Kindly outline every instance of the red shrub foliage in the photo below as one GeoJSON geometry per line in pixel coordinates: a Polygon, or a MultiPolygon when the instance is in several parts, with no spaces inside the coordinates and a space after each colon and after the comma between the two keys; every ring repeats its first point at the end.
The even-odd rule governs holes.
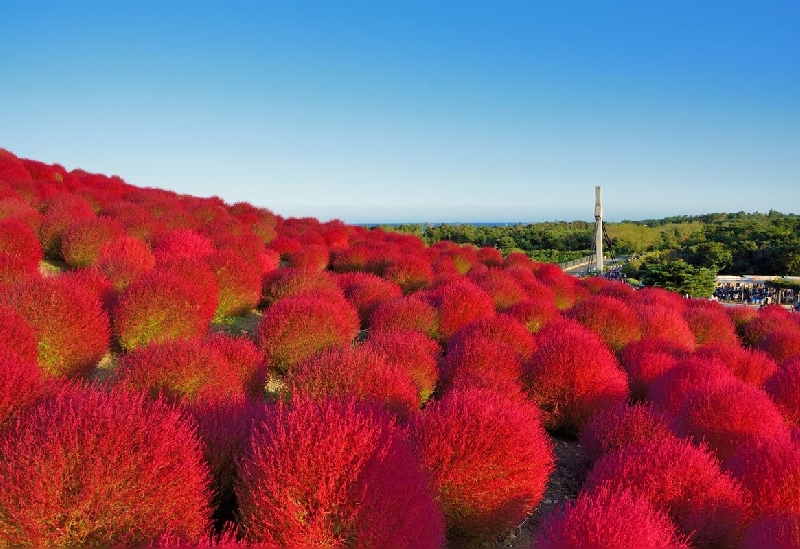
{"type": "Polygon", "coordinates": [[[292,254],[302,249],[303,245],[298,239],[279,234],[268,243],[269,249],[273,250],[279,253],[282,259],[288,261],[292,254]]]}
{"type": "Polygon", "coordinates": [[[742,549],[796,549],[800,544],[800,514],[777,514],[764,515],[754,522],[744,533],[742,543],[738,546],[742,549]]]}
{"type": "Polygon", "coordinates": [[[732,372],[738,378],[748,384],[759,387],[776,371],[778,365],[765,352],[754,349],[746,349],[737,344],[722,345],[718,344],[707,344],[697,350],[695,356],[703,358],[717,359],[722,361],[732,372]]]}
{"type": "Polygon", "coordinates": [[[80,268],[64,272],[58,275],[61,280],[82,288],[99,300],[103,308],[106,312],[111,311],[116,298],[116,295],[110,281],[101,273],[95,269],[91,268],[80,268]]]}
{"type": "Polygon", "coordinates": [[[35,362],[27,360],[5,348],[0,344],[0,435],[13,423],[19,413],[35,401],[44,390],[44,383],[41,372],[35,362]]]}
{"type": "Polygon", "coordinates": [[[324,295],[301,294],[282,298],[266,310],[258,326],[258,345],[265,353],[269,366],[280,373],[290,372],[296,364],[307,357],[327,347],[341,347],[350,343],[358,333],[359,322],[356,310],[342,298],[337,298],[324,295]]]}
{"type": "Polygon", "coordinates": [[[623,404],[613,408],[602,411],[594,415],[581,431],[579,442],[589,460],[593,462],[604,455],[623,447],[643,441],[652,440],[658,440],[672,435],[667,419],[662,412],[651,404],[637,404],[633,405],[623,404]]]}
{"type": "Polygon", "coordinates": [[[396,258],[385,270],[384,277],[400,286],[405,294],[421,289],[427,288],[431,283],[433,279],[433,273],[430,262],[428,259],[420,255],[406,255],[396,258]]]}
{"type": "Polygon", "coordinates": [[[632,491],[634,496],[647,498],[656,508],[668,513],[682,535],[688,536],[690,545],[698,547],[731,547],[735,545],[741,531],[747,521],[748,513],[745,495],[741,487],[729,476],[722,472],[719,463],[707,449],[693,445],[690,441],[672,436],[625,446],[600,458],[590,472],[583,487],[591,494],[605,486],[632,491]]]}
{"type": "Polygon", "coordinates": [[[528,294],[516,280],[513,275],[504,270],[493,268],[480,273],[474,269],[469,272],[468,277],[475,285],[487,292],[491,295],[497,310],[502,311],[528,298],[528,294]]]}
{"type": "Polygon", "coordinates": [[[620,367],[615,357],[597,336],[578,325],[564,322],[551,324],[541,332],[539,347],[524,367],[529,396],[542,408],[544,426],[550,430],[577,434],[594,413],[614,406],[626,400],[628,396],[627,377],[620,367]]]}
{"type": "Polygon", "coordinates": [[[748,495],[754,518],[773,513],[800,514],[800,492],[797,488],[800,484],[800,449],[797,444],[778,437],[760,437],[740,446],[736,454],[724,463],[725,468],[741,481],[748,495]]]}
{"type": "Polygon", "coordinates": [[[499,249],[489,247],[481,247],[477,253],[478,260],[488,267],[499,267],[503,265],[503,257],[499,249]]]}
{"type": "Polygon", "coordinates": [[[435,390],[439,375],[438,364],[438,359],[441,354],[441,349],[438,343],[421,332],[414,330],[389,330],[372,332],[364,346],[380,356],[389,365],[405,369],[409,374],[418,391],[420,402],[424,404],[435,390]]]}
{"type": "Polygon", "coordinates": [[[613,352],[619,352],[630,343],[637,340],[641,337],[641,329],[637,315],[627,304],[616,298],[598,295],[589,298],[577,304],[570,310],[568,315],[599,336],[609,347],[613,352]]]}
{"type": "Polygon", "coordinates": [[[797,357],[783,364],[767,381],[764,385],[764,389],[770,396],[787,422],[800,427],[800,357],[797,357]]]}
{"type": "Polygon", "coordinates": [[[696,345],[701,346],[709,344],[728,345],[737,345],[739,341],[735,330],[735,326],[725,310],[724,306],[714,301],[693,299],[687,302],[687,307],[684,313],[684,317],[695,337],[696,345]]]}
{"type": "Polygon", "coordinates": [[[765,392],[740,381],[727,379],[728,380],[713,380],[697,387],[686,396],[674,419],[674,429],[680,435],[693,437],[699,441],[705,441],[721,460],[731,456],[741,444],[751,439],[763,436],[790,439],[790,431],[777,408],[765,392]]]}
{"type": "Polygon", "coordinates": [[[267,249],[258,254],[258,262],[261,268],[263,275],[278,269],[280,265],[280,257],[278,253],[272,250],[267,249]]]}
{"type": "Polygon", "coordinates": [[[43,252],[37,237],[31,228],[22,221],[14,219],[0,220],[0,282],[12,283],[30,276],[37,275],[40,263],[43,258],[43,252]]]}
{"type": "Polygon", "coordinates": [[[597,295],[601,295],[618,298],[629,303],[636,290],[631,286],[625,282],[613,281],[609,281],[609,283],[605,285],[597,291],[597,295]]]}
{"type": "Polygon", "coordinates": [[[579,300],[579,294],[577,290],[577,284],[574,278],[562,272],[559,276],[550,278],[544,280],[545,284],[553,293],[556,306],[560,311],[564,311],[574,306],[579,300]]]}
{"type": "Polygon", "coordinates": [[[674,308],[668,308],[645,302],[634,302],[633,306],[639,316],[643,337],[667,339],[687,350],[693,350],[696,346],[696,340],[694,334],[686,321],[683,317],[680,309],[674,308]]]}
{"type": "Polygon", "coordinates": [[[576,549],[608,547],[650,547],[688,547],[678,534],[675,526],[666,514],[659,510],[646,498],[626,489],[614,489],[609,485],[603,485],[592,493],[580,492],[577,499],[546,517],[538,532],[536,546],[551,549],[576,549]]]}
{"type": "Polygon", "coordinates": [[[405,296],[405,297],[385,302],[376,307],[370,319],[370,326],[373,331],[408,330],[419,330],[431,338],[438,339],[439,335],[439,317],[437,309],[432,305],[417,296],[405,296]]]}
{"type": "Polygon", "coordinates": [[[216,252],[208,258],[208,263],[217,283],[219,291],[219,300],[216,311],[217,317],[242,315],[254,309],[259,303],[261,297],[262,281],[262,273],[258,265],[246,260],[239,253],[229,250],[222,250],[216,252]]]}
{"type": "Polygon", "coordinates": [[[499,388],[519,386],[522,369],[522,362],[519,357],[510,346],[504,343],[494,341],[483,335],[474,333],[459,339],[458,345],[448,345],[448,350],[441,373],[446,389],[455,383],[459,385],[482,378],[486,379],[479,386],[499,388]]]}
{"type": "Polygon", "coordinates": [[[220,353],[227,360],[241,382],[246,394],[250,397],[257,398],[262,397],[267,374],[267,367],[264,353],[249,339],[245,337],[238,337],[223,333],[214,333],[207,338],[207,343],[211,348],[220,353]]]}
{"type": "Polygon", "coordinates": [[[519,267],[529,271],[533,269],[534,263],[527,255],[521,252],[513,252],[504,257],[503,265],[507,268],[519,267]]]}
{"type": "Polygon", "coordinates": [[[209,526],[209,476],[194,429],[176,410],[158,401],[148,403],[140,394],[69,387],[26,411],[21,419],[0,442],[0,484],[0,517],[0,542],[4,545],[49,546],[130,545],[146,543],[167,531],[198,538],[209,526]]]}
{"type": "Polygon", "coordinates": [[[132,349],[152,343],[158,343],[178,339],[190,339],[202,336],[207,330],[214,315],[217,305],[216,287],[212,276],[206,272],[211,279],[210,285],[203,279],[201,265],[197,264],[194,277],[183,274],[177,269],[159,267],[139,277],[120,293],[113,317],[115,334],[124,349],[132,349]]]}
{"type": "Polygon", "coordinates": [[[117,376],[118,382],[127,387],[147,392],[153,397],[161,396],[170,401],[190,403],[219,400],[243,400],[245,395],[245,378],[213,345],[201,339],[192,339],[153,343],[133,350],[121,356],[117,376]]]}
{"type": "Polygon", "coordinates": [[[444,254],[451,258],[456,269],[460,274],[464,275],[472,268],[480,263],[477,255],[477,251],[475,247],[471,245],[463,245],[449,251],[444,254]]]}
{"type": "Polygon", "coordinates": [[[483,337],[491,341],[508,345],[518,357],[523,362],[529,359],[537,347],[536,340],[523,324],[512,317],[505,315],[494,316],[482,318],[465,326],[456,332],[450,339],[447,346],[449,352],[466,340],[478,336],[483,337]]]}
{"type": "Polygon", "coordinates": [[[703,386],[712,383],[724,383],[735,382],[736,378],[724,364],[717,359],[692,356],[679,361],[672,367],[653,379],[648,388],[647,394],[650,399],[672,416],[676,415],[689,395],[696,391],[701,391],[703,386]]]}
{"type": "Polygon", "coordinates": [[[322,271],[327,268],[330,260],[329,250],[326,245],[318,244],[310,244],[289,253],[288,264],[292,267],[322,271]]]}
{"type": "Polygon", "coordinates": [[[95,214],[88,202],[72,194],[62,193],[54,196],[47,201],[44,210],[45,215],[39,229],[39,238],[45,254],[51,257],[60,257],[63,232],[76,220],[94,218],[95,214]]]}
{"type": "Polygon", "coordinates": [[[333,271],[340,273],[364,271],[372,255],[372,248],[364,242],[359,242],[343,249],[339,249],[331,251],[331,257],[330,264],[333,271]]]}
{"type": "Polygon", "coordinates": [[[321,401],[294,399],[290,405],[278,404],[256,428],[240,468],[241,479],[235,488],[240,507],[241,526],[248,542],[301,547],[307,546],[416,547],[440,548],[444,540],[444,523],[416,460],[390,416],[381,410],[352,400],[328,399],[321,401]]]}
{"type": "MultiPolygon", "coordinates": [[[[43,217],[41,213],[26,202],[18,198],[12,196],[7,198],[0,198],[0,220],[16,220],[24,223],[37,235],[43,217]]],[[[3,187],[0,187],[1,192],[3,187]]]]}
{"type": "Polygon", "coordinates": [[[726,307],[725,310],[732,322],[733,322],[738,335],[741,335],[744,326],[758,315],[758,310],[745,306],[733,306],[731,307],[726,307]]]}
{"type": "Polygon", "coordinates": [[[180,259],[201,260],[210,257],[215,252],[215,247],[211,239],[190,229],[177,229],[171,231],[161,238],[154,249],[154,254],[158,262],[167,262],[180,259]]]}
{"type": "Polygon", "coordinates": [[[0,356],[16,356],[24,362],[36,364],[38,352],[38,340],[35,331],[28,321],[14,309],[4,305],[0,305],[0,356]]]}
{"type": "Polygon", "coordinates": [[[9,306],[28,321],[33,328],[38,340],[38,363],[46,377],[73,377],[90,372],[107,351],[109,340],[109,320],[96,296],[73,279],[61,276],[49,278],[29,278],[0,293],[0,303],[9,306]]]}
{"type": "Polygon", "coordinates": [[[633,303],[639,304],[646,308],[664,308],[683,313],[687,305],[687,300],[677,293],[672,291],[657,287],[647,287],[633,293],[630,297],[633,303]]]}
{"type": "Polygon", "coordinates": [[[628,375],[632,394],[635,398],[642,399],[647,397],[649,386],[653,380],[664,372],[674,367],[677,363],[686,353],[685,349],[671,340],[660,338],[646,337],[625,347],[620,354],[621,365],[628,375]]]}
{"type": "Polygon", "coordinates": [[[155,260],[148,244],[139,238],[124,236],[123,237],[107,242],[100,247],[94,266],[97,270],[107,277],[116,291],[120,291],[127,287],[136,278],[152,270],[155,264],[155,260]]]}
{"type": "Polygon", "coordinates": [[[490,540],[518,525],[542,499],[549,474],[553,468],[553,452],[549,440],[541,426],[537,407],[528,401],[509,399],[499,392],[483,389],[466,389],[451,392],[439,401],[431,403],[412,421],[411,430],[422,465],[432,478],[438,504],[443,511],[447,522],[448,537],[456,543],[467,541],[490,540]]]}
{"type": "Polygon", "coordinates": [[[371,273],[357,272],[349,272],[337,276],[336,281],[344,293],[345,298],[355,307],[358,312],[362,327],[368,327],[371,315],[381,303],[400,298],[402,294],[402,290],[398,284],[380,277],[371,273]]]}
{"type": "Polygon", "coordinates": [[[767,332],[761,340],[756,346],[768,354],[776,362],[780,364],[792,358],[800,356],[800,325],[788,324],[788,322],[785,326],[777,327],[767,332]]]}
{"type": "Polygon", "coordinates": [[[319,400],[329,396],[337,398],[350,397],[374,402],[403,417],[419,409],[421,405],[420,393],[408,370],[400,365],[386,361],[383,356],[371,348],[360,345],[355,347],[329,348],[303,359],[294,369],[287,382],[289,392],[319,400]]]}
{"type": "Polygon", "coordinates": [[[62,234],[61,255],[66,263],[73,267],[86,267],[91,265],[96,261],[101,247],[104,243],[115,240],[123,235],[123,230],[119,224],[108,218],[100,217],[89,218],[76,220],[67,227],[62,234]]]}
{"type": "Polygon", "coordinates": [[[267,305],[273,304],[281,298],[303,294],[313,294],[318,295],[323,294],[342,297],[343,294],[333,274],[328,272],[321,272],[316,270],[287,267],[268,273],[263,280],[262,298],[267,305]]]}
{"type": "Polygon", "coordinates": [[[531,333],[536,333],[548,323],[560,314],[553,298],[546,296],[538,296],[529,298],[519,302],[504,310],[502,313],[511,317],[524,324],[531,333]]]}
{"type": "Polygon", "coordinates": [[[481,318],[495,315],[494,302],[489,294],[468,281],[464,280],[458,282],[450,283],[438,288],[431,295],[431,301],[438,310],[439,322],[439,338],[445,342],[462,327],[481,318]]]}
{"type": "Polygon", "coordinates": [[[791,314],[781,306],[777,305],[769,305],[758,309],[757,315],[751,320],[742,326],[739,331],[742,341],[745,346],[754,347],[762,343],[769,332],[789,326],[793,326],[792,321],[791,314]]]}

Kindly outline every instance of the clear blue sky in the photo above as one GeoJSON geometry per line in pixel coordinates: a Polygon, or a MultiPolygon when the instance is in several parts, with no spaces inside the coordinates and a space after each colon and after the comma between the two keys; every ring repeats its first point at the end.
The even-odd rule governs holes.
{"type": "Polygon", "coordinates": [[[351,223],[407,221],[526,221],[592,219],[595,185],[602,185],[606,218],[615,220],[725,211],[800,211],[800,2],[789,0],[484,1],[389,0],[304,2],[69,1],[4,1],[0,21],[0,146],[24,157],[121,176],[130,183],[203,196],[218,195],[230,202],[245,200],[284,215],[342,219],[351,223]]]}

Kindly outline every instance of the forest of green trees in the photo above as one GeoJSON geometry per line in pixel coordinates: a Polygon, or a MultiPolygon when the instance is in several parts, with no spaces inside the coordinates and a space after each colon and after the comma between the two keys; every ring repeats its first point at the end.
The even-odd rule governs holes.
{"type": "MultiPolygon", "coordinates": [[[[789,276],[800,276],[800,214],[785,214],[772,210],[767,213],[714,213],[691,216],[680,216],[605,224],[613,254],[635,256],[628,268],[632,275],[640,275],[641,268],[653,270],[654,266],[680,261],[695,269],[701,268],[716,274],[755,274],[789,276]]],[[[504,254],[521,250],[536,260],[558,263],[589,255],[594,237],[594,224],[582,221],[547,222],[498,226],[462,224],[443,224],[437,225],[413,224],[382,226],[387,229],[416,234],[430,244],[441,240],[499,248],[504,254]]]]}

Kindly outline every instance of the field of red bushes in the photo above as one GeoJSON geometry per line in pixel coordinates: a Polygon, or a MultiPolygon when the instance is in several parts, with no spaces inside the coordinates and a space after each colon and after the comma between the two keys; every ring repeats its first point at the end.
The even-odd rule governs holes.
{"type": "Polygon", "coordinates": [[[443,546],[787,548],[800,546],[800,316],[778,306],[731,308],[653,288],[637,290],[599,277],[580,279],[520,254],[441,242],[428,247],[415,236],[307,218],[284,218],[265,208],[129,185],[121,179],[24,159],[0,148],[0,546],[126,545],[439,547],[443,546]],[[571,466],[577,493],[561,506],[546,498],[565,466],[559,444],[578,450],[571,466]]]}

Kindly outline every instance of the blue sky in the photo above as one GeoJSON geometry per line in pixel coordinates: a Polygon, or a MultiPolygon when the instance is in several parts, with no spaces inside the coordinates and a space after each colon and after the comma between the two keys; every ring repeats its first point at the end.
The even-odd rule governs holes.
{"type": "Polygon", "coordinates": [[[592,219],[595,184],[602,187],[606,218],[615,220],[727,211],[800,211],[800,1],[513,1],[169,2],[7,1],[0,24],[0,146],[24,157],[121,176],[129,183],[265,206],[282,215],[341,219],[351,223],[421,221],[499,222],[592,219]]]}

